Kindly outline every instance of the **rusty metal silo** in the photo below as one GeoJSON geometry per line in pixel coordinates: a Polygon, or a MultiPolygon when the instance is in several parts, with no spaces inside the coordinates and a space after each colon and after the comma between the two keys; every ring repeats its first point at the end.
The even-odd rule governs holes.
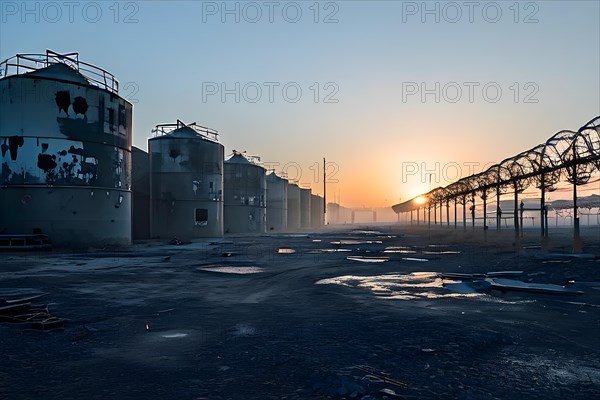
{"type": "Polygon", "coordinates": [[[231,157],[226,160],[224,164],[225,175],[224,180],[224,225],[225,233],[264,233],[266,228],[266,180],[265,169],[259,165],[260,160],[256,157],[250,157],[238,152],[234,151],[231,157]]]}
{"type": "Polygon", "coordinates": [[[287,231],[288,191],[288,181],[272,172],[266,176],[267,186],[267,200],[266,219],[267,231],[272,232],[283,232],[287,231]]]}
{"type": "Polygon", "coordinates": [[[53,243],[58,246],[125,245],[131,243],[131,154],[133,105],[119,95],[118,83],[113,75],[103,69],[79,60],[79,53],[59,54],[49,50],[44,54],[19,54],[0,63],[0,136],[1,158],[0,191],[0,233],[24,233],[41,232],[48,235],[53,243]]]}
{"type": "Polygon", "coordinates": [[[186,125],[177,120],[177,124],[158,124],[153,131],[153,137],[149,139],[150,169],[150,189],[151,213],[150,222],[151,236],[155,238],[176,238],[184,240],[208,237],[221,237],[223,233],[223,176],[224,148],[218,141],[217,131],[194,124],[186,125]]]}

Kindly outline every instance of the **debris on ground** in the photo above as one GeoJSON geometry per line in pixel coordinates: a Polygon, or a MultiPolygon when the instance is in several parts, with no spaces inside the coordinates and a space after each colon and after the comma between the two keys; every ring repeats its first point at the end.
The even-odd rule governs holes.
{"type": "Polygon", "coordinates": [[[6,298],[0,298],[0,322],[4,322],[17,324],[21,324],[27,328],[43,330],[49,330],[64,327],[64,320],[55,316],[51,315],[48,309],[48,305],[32,303],[36,300],[45,295],[40,294],[26,297],[7,296],[6,298]]]}

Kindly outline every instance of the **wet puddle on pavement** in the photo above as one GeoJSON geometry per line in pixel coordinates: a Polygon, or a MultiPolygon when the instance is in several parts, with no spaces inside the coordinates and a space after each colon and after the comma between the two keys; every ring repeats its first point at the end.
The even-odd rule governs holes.
{"type": "Polygon", "coordinates": [[[356,235],[360,234],[367,235],[382,235],[383,233],[379,231],[373,230],[354,230],[349,233],[356,235]]]}
{"type": "Polygon", "coordinates": [[[286,248],[279,248],[278,250],[278,254],[292,254],[296,252],[294,249],[286,248]]]}
{"type": "Polygon", "coordinates": [[[263,268],[251,266],[239,266],[217,265],[209,265],[205,266],[196,268],[199,271],[219,273],[226,274],[235,274],[240,275],[253,274],[260,273],[265,271],[263,268]]]}
{"type": "Polygon", "coordinates": [[[348,245],[369,244],[382,244],[382,241],[376,240],[341,240],[337,241],[333,241],[329,243],[336,245],[348,245]]]}
{"type": "Polygon", "coordinates": [[[356,261],[360,262],[369,263],[378,263],[385,262],[389,261],[389,257],[377,257],[357,256],[348,256],[347,259],[348,260],[356,261]]]}
{"type": "Polygon", "coordinates": [[[319,249],[311,250],[306,253],[311,254],[321,254],[330,253],[345,252],[349,252],[353,251],[351,249],[339,248],[330,248],[326,249],[319,249]]]}
{"type": "Polygon", "coordinates": [[[478,298],[484,296],[484,294],[476,292],[475,289],[460,281],[449,281],[440,277],[437,273],[429,272],[416,272],[409,274],[398,274],[367,276],[346,275],[332,278],[322,279],[316,282],[316,284],[330,284],[370,290],[375,296],[387,299],[408,300],[446,298],[478,298]],[[446,283],[456,284],[457,286],[446,287],[446,283]]]}
{"type": "Polygon", "coordinates": [[[415,254],[418,252],[417,251],[407,246],[389,246],[385,248],[383,252],[386,253],[411,254],[415,254]]]}
{"type": "Polygon", "coordinates": [[[424,249],[416,247],[404,246],[389,246],[384,249],[382,253],[408,254],[415,254],[419,253],[425,255],[457,255],[462,253],[456,250],[452,250],[446,245],[433,245],[429,245],[424,249]]]}
{"type": "Polygon", "coordinates": [[[164,333],[160,335],[163,338],[172,339],[174,339],[186,337],[189,335],[186,333],[177,332],[173,332],[171,333],[164,333]]]}
{"type": "Polygon", "coordinates": [[[461,254],[461,252],[459,251],[452,251],[449,250],[445,251],[423,251],[422,254],[431,255],[446,255],[457,254],[461,254]]]}

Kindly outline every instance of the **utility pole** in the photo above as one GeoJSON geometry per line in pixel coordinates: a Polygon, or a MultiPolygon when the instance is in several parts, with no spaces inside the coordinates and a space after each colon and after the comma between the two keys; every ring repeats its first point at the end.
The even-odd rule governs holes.
{"type": "Polygon", "coordinates": [[[327,223],[326,212],[327,205],[326,198],[326,161],[324,156],[323,161],[323,190],[324,194],[323,199],[323,208],[324,206],[323,213],[323,219],[324,227],[327,223]]]}

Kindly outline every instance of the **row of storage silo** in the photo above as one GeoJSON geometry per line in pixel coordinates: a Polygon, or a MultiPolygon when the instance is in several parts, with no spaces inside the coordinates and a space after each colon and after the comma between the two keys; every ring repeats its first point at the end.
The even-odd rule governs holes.
{"type": "MultiPolygon", "coordinates": [[[[149,179],[139,175],[138,180],[148,187],[134,187],[133,201],[138,205],[133,212],[133,225],[134,239],[153,238],[177,238],[183,240],[207,237],[219,237],[225,234],[283,232],[322,227],[323,221],[322,198],[311,194],[311,189],[303,188],[278,176],[273,172],[268,173],[260,164],[260,159],[236,151],[224,160],[224,148],[218,141],[217,131],[194,124],[186,125],[177,120],[177,124],[158,125],[153,131],[153,137],[148,140],[148,152],[146,162],[141,155],[137,166],[135,156],[133,168],[138,171],[148,171],[149,179]]],[[[134,148],[134,154],[140,154],[141,150],[134,148]]]]}
{"type": "Polygon", "coordinates": [[[181,122],[156,126],[148,143],[148,152],[132,147],[133,105],[119,94],[118,81],[109,72],[80,60],[78,53],[60,54],[47,50],[45,54],[19,54],[0,63],[0,163],[0,235],[45,234],[58,246],[98,246],[131,244],[132,238],[182,238],[219,237],[227,233],[247,233],[284,232],[322,225],[322,217],[311,216],[311,189],[303,189],[272,173],[268,174],[254,158],[236,152],[226,161],[216,131],[194,124],[186,125],[181,122]]]}

